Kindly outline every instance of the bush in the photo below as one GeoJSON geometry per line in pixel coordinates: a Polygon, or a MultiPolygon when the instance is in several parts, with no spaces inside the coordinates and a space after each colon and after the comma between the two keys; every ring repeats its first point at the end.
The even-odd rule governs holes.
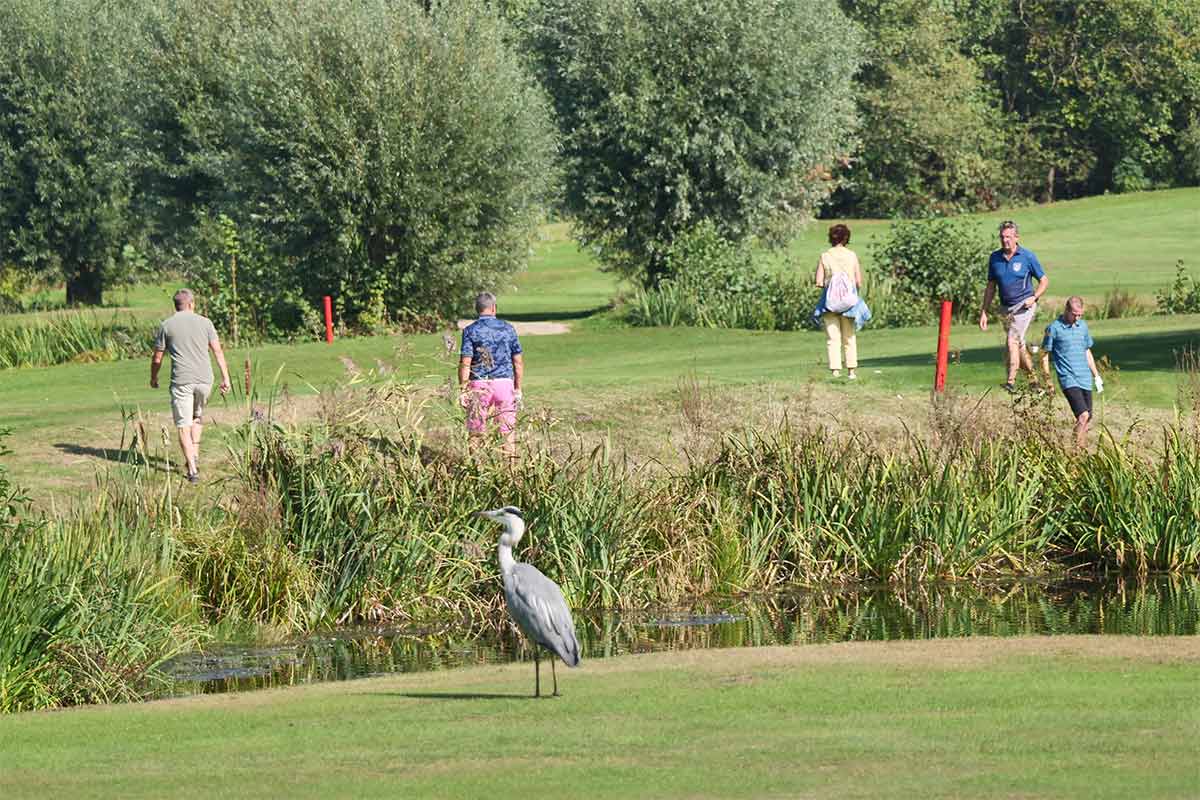
{"type": "Polygon", "coordinates": [[[898,221],[892,227],[887,238],[873,246],[872,255],[880,274],[894,282],[892,292],[897,302],[909,302],[919,309],[923,319],[932,319],[937,312],[938,304],[943,300],[952,300],[956,319],[962,320],[977,311],[982,284],[986,279],[987,259],[992,249],[988,238],[973,224],[961,219],[938,219],[898,221]]]}
{"type": "Polygon", "coordinates": [[[915,298],[905,290],[899,282],[889,276],[883,275],[866,281],[863,297],[872,313],[871,326],[885,328],[911,327],[929,324],[936,320],[936,309],[928,303],[915,298]]]}
{"type": "Polygon", "coordinates": [[[137,106],[144,87],[137,86],[130,52],[136,49],[136,3],[111,3],[104,0],[8,0],[0,5],[0,187],[0,264],[21,269],[29,277],[66,282],[66,302],[100,305],[105,287],[136,275],[142,262],[134,245],[140,242],[147,224],[133,206],[136,178],[142,164],[137,145],[137,106]]]}
{"type": "MultiPolygon", "coordinates": [[[[163,676],[158,668],[169,656],[195,648],[203,636],[188,590],[170,573],[169,548],[145,514],[117,514],[102,493],[91,511],[48,522],[35,514],[24,492],[13,484],[0,463],[0,615],[0,713],[86,703],[139,699],[163,676]]],[[[10,432],[0,428],[0,458],[9,453],[2,441],[10,432]]]]}
{"type": "Polygon", "coordinates": [[[48,366],[75,361],[88,363],[148,356],[152,350],[155,332],[154,326],[131,317],[123,322],[114,314],[110,321],[103,321],[95,312],[56,314],[32,323],[20,324],[0,324],[0,369],[31,366],[48,366]]]}
{"type": "Polygon", "coordinates": [[[1158,314],[1175,314],[1200,313],[1200,283],[1186,271],[1183,261],[1179,260],[1176,266],[1176,276],[1171,286],[1156,292],[1158,314]]]}
{"type": "Polygon", "coordinates": [[[1150,188],[1150,180],[1146,177],[1144,168],[1141,163],[1132,157],[1125,156],[1113,168],[1112,183],[1114,191],[1118,193],[1124,193],[1144,191],[1150,188]]]}
{"type": "Polygon", "coordinates": [[[1148,313],[1148,307],[1134,292],[1115,286],[1107,292],[1099,316],[1103,319],[1116,319],[1130,317],[1141,316],[1148,313]]]}
{"type": "Polygon", "coordinates": [[[666,252],[664,261],[669,275],[652,288],[637,288],[627,305],[626,316],[631,324],[646,326],[687,326],[765,330],[795,330],[807,326],[819,294],[815,287],[791,275],[769,274],[757,264],[749,246],[723,238],[712,221],[705,221],[675,239],[666,252]]]}

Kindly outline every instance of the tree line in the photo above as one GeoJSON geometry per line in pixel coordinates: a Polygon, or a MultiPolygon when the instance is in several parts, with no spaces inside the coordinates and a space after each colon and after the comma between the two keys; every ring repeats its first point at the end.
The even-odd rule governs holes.
{"type": "Polygon", "coordinates": [[[234,315],[264,335],[287,335],[310,325],[318,296],[334,294],[343,319],[360,326],[398,317],[415,324],[453,314],[472,293],[497,286],[525,262],[531,230],[546,213],[563,213],[606,266],[649,287],[670,276],[672,242],[703,223],[729,241],[779,244],[819,213],[920,217],[1091,194],[1200,183],[1200,9],[1189,0],[674,0],[10,0],[0,12],[0,290],[20,275],[65,282],[68,302],[99,303],[105,288],[145,274],[180,273],[201,290],[218,320],[234,315]]]}

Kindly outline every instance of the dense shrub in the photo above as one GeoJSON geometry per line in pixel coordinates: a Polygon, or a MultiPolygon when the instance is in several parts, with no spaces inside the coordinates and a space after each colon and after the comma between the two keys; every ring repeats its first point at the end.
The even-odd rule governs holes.
{"type": "MultiPolygon", "coordinates": [[[[145,509],[114,508],[100,492],[93,508],[50,521],[37,515],[0,463],[0,616],[0,713],[77,704],[137,699],[147,696],[163,678],[158,668],[170,656],[195,648],[205,635],[189,592],[172,572],[170,532],[161,530],[145,509]]],[[[0,429],[0,457],[6,454],[2,440],[8,432],[0,429]]]]}
{"type": "Polygon", "coordinates": [[[65,312],[46,316],[42,320],[17,324],[0,322],[0,369],[29,366],[47,366],[70,362],[112,361],[149,355],[152,350],[156,326],[131,318],[122,320],[115,314],[107,321],[94,312],[80,313],[65,312]]]}
{"type": "Polygon", "coordinates": [[[1147,304],[1133,291],[1115,286],[1106,293],[1099,312],[1099,319],[1114,319],[1146,315],[1150,310],[1147,304]]]}
{"type": "Polygon", "coordinates": [[[68,303],[101,304],[104,286],[128,277],[143,266],[136,247],[147,225],[133,207],[139,168],[138,119],[133,96],[136,41],[138,3],[112,3],[105,0],[5,0],[0,9],[0,265],[20,267],[26,274],[66,282],[68,303]]]}
{"type": "Polygon", "coordinates": [[[983,284],[986,280],[987,259],[993,248],[987,238],[974,223],[960,219],[935,218],[926,220],[897,221],[887,236],[872,247],[872,257],[879,273],[892,281],[897,302],[907,302],[919,311],[924,320],[933,320],[940,300],[952,300],[956,318],[963,319],[977,312],[983,284]]]}
{"type": "Polygon", "coordinates": [[[858,152],[841,170],[847,183],[835,196],[834,208],[837,215],[880,217],[983,210],[1037,196],[1046,171],[1029,152],[1034,147],[1029,126],[1001,102],[999,93],[984,78],[981,60],[958,49],[959,42],[976,32],[969,28],[975,21],[961,10],[923,2],[900,2],[843,4],[852,16],[869,29],[870,63],[857,73],[855,95],[863,121],[858,152]]]}
{"type": "Polygon", "coordinates": [[[806,277],[766,272],[757,262],[750,247],[724,238],[712,222],[706,221],[677,237],[667,249],[664,261],[669,277],[662,278],[654,288],[635,288],[626,305],[626,317],[633,325],[654,326],[688,326],[769,330],[795,330],[806,326],[820,293],[806,277]]]}
{"type": "Polygon", "coordinates": [[[254,3],[202,2],[170,5],[150,24],[146,76],[156,100],[146,112],[148,127],[170,133],[151,139],[152,194],[164,198],[159,214],[185,235],[168,240],[206,277],[215,308],[232,307],[228,275],[234,250],[239,252],[239,315],[266,331],[304,327],[306,308],[315,308],[324,294],[334,295],[346,322],[397,312],[453,314],[476,291],[493,287],[523,264],[553,176],[554,131],[545,97],[512,50],[508,28],[484,0],[427,4],[413,0],[269,0],[254,3]]]}
{"type": "MultiPolygon", "coordinates": [[[[678,237],[668,249],[666,260],[671,277],[662,279],[655,288],[636,288],[625,301],[625,317],[631,324],[643,326],[688,326],[769,330],[797,330],[813,326],[812,313],[821,295],[808,269],[786,272],[765,268],[751,247],[725,240],[711,223],[704,223],[678,237]]],[[[926,324],[933,318],[934,305],[908,288],[904,273],[898,275],[865,273],[862,295],[872,313],[872,327],[902,327],[926,324]]],[[[911,236],[902,241],[912,242],[911,236]]]]}

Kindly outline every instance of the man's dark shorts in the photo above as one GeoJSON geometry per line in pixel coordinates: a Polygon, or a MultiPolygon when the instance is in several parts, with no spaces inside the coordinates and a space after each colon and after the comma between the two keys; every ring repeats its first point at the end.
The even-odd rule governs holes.
{"type": "Polygon", "coordinates": [[[1086,411],[1091,418],[1093,409],[1092,396],[1092,392],[1078,387],[1063,388],[1063,393],[1068,401],[1073,414],[1078,419],[1081,414],[1086,411]]]}

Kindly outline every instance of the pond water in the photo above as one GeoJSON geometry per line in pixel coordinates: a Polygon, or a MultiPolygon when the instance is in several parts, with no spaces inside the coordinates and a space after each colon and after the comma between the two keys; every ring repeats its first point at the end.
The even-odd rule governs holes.
{"type": "MultiPolygon", "coordinates": [[[[584,659],[654,651],[714,647],[748,647],[781,644],[797,645],[847,641],[944,638],[949,637],[1081,634],[1130,635],[1200,635],[1200,577],[1172,577],[1135,583],[1035,582],[932,586],[900,591],[893,587],[833,592],[810,591],[709,601],[686,608],[574,613],[584,659]]],[[[522,640],[506,625],[489,634],[420,631],[381,627],[343,629],[276,646],[225,646],[175,659],[167,668],[173,682],[170,694],[226,692],[526,659],[533,657],[522,640]]]]}

